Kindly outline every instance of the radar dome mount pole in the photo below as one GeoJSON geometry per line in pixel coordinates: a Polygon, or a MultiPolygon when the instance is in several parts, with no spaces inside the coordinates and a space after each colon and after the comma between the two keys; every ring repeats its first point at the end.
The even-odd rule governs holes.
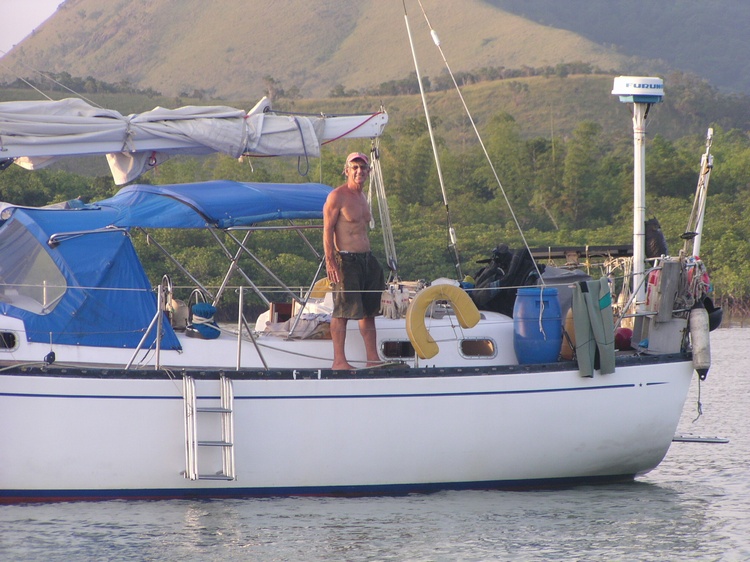
{"type": "Polygon", "coordinates": [[[612,94],[619,96],[620,103],[633,103],[634,170],[634,202],[633,237],[633,287],[636,292],[636,298],[637,310],[642,311],[645,305],[646,288],[644,282],[645,266],[645,123],[651,104],[662,102],[664,94],[663,79],[655,77],[644,77],[620,76],[615,78],[612,94]]]}

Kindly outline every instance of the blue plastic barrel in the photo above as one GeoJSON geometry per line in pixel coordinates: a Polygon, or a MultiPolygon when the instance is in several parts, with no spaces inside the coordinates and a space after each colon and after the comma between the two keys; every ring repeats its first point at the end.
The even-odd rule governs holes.
{"type": "Polygon", "coordinates": [[[519,364],[551,363],[558,360],[562,342],[562,318],[557,289],[538,286],[521,288],[517,290],[517,295],[514,307],[514,347],[519,364]]]}

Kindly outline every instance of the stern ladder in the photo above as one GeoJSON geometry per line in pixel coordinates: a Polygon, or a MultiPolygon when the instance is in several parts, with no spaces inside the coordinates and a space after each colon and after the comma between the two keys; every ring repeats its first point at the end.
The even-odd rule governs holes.
{"type": "MultiPolygon", "coordinates": [[[[197,406],[195,378],[184,374],[183,381],[184,415],[185,429],[186,462],[185,477],[190,480],[236,480],[234,449],[233,385],[231,379],[222,374],[219,380],[220,386],[219,406],[197,406]],[[205,448],[219,448],[221,452],[221,469],[213,473],[207,473],[201,474],[198,469],[198,452],[205,448]],[[220,424],[220,438],[212,440],[198,438],[198,414],[203,414],[200,420],[205,421],[211,417],[218,416],[220,424]]],[[[210,397],[200,397],[205,399],[210,397]]]]}

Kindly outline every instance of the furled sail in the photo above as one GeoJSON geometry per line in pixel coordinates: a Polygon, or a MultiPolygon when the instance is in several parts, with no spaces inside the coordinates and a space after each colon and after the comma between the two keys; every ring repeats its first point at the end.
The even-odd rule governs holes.
{"type": "Polygon", "coordinates": [[[309,116],[274,113],[265,97],[250,112],[223,106],[187,106],[172,110],[159,107],[144,113],[124,116],[117,111],[95,107],[81,99],[70,98],[57,101],[17,101],[0,103],[0,163],[13,162],[27,169],[40,169],[63,157],[106,154],[115,182],[119,185],[130,182],[149,169],[176,154],[200,155],[218,152],[237,157],[248,155],[318,157],[323,143],[340,138],[368,138],[380,136],[388,116],[384,111],[362,115],[330,116],[309,116]]]}

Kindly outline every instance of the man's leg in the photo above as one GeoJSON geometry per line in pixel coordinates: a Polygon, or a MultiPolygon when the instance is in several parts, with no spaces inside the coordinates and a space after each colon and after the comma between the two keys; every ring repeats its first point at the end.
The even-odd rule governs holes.
{"type": "Polygon", "coordinates": [[[348,363],[345,353],[345,345],[346,331],[348,319],[346,318],[331,318],[331,335],[333,343],[334,358],[333,362],[332,369],[343,370],[350,370],[354,368],[348,363]]]}
{"type": "Polygon", "coordinates": [[[367,357],[367,366],[375,366],[379,364],[380,360],[377,349],[377,342],[375,322],[375,317],[365,317],[359,321],[360,332],[364,341],[367,357]]]}

